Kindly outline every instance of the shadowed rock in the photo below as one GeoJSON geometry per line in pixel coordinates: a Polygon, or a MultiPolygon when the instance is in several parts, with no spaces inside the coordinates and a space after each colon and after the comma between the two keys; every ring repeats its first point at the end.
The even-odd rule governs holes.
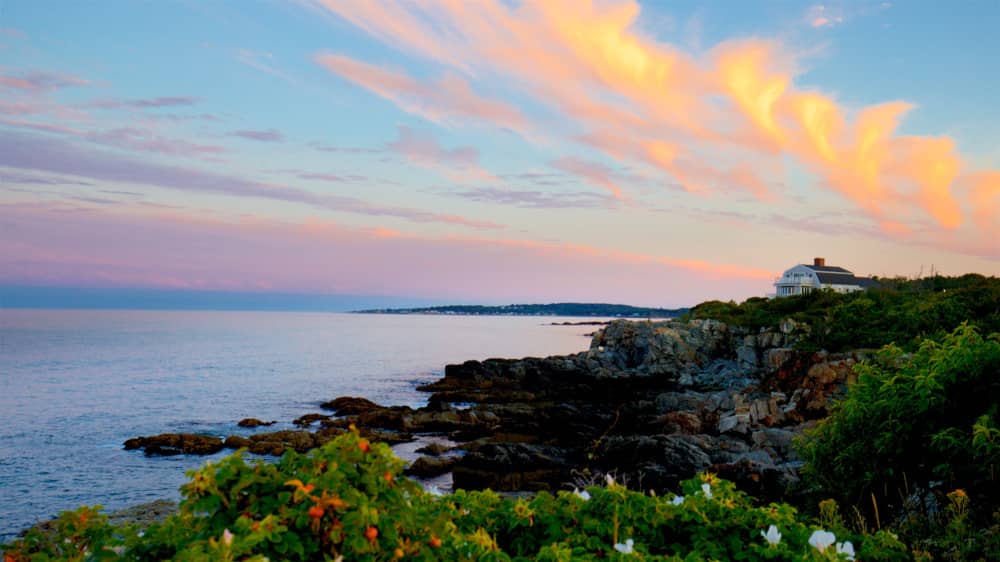
{"type": "Polygon", "coordinates": [[[169,456],[181,454],[191,454],[204,455],[213,454],[223,449],[223,440],[217,437],[193,434],[178,434],[170,433],[153,436],[132,438],[124,442],[124,450],[143,449],[147,456],[169,456]]]}

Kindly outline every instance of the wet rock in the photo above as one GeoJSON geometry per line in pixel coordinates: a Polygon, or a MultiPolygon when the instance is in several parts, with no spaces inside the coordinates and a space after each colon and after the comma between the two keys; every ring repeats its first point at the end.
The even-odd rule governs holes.
{"type": "Polygon", "coordinates": [[[418,458],[404,470],[404,474],[421,478],[429,478],[449,472],[458,461],[459,457],[429,457],[423,456],[418,458]]]}
{"type": "Polygon", "coordinates": [[[320,408],[327,410],[332,410],[335,416],[358,415],[370,411],[383,409],[384,407],[370,400],[359,397],[355,397],[343,396],[327,402],[321,403],[320,408]]]}
{"type": "Polygon", "coordinates": [[[435,441],[427,445],[416,450],[416,453],[433,456],[439,456],[451,450],[450,447],[439,442],[435,441]]]}
{"type": "Polygon", "coordinates": [[[262,426],[269,426],[274,425],[277,421],[272,421],[266,422],[256,418],[245,418],[241,420],[236,424],[240,427],[250,428],[254,428],[262,426]]]}
{"type": "Polygon", "coordinates": [[[207,455],[215,453],[223,449],[223,440],[217,437],[193,434],[179,434],[170,433],[153,436],[132,438],[124,442],[125,450],[143,449],[147,456],[169,456],[183,454],[207,455]]]}
{"type": "Polygon", "coordinates": [[[309,427],[313,423],[317,421],[322,421],[330,419],[331,416],[317,413],[310,413],[293,420],[293,424],[299,427],[309,427]]]}

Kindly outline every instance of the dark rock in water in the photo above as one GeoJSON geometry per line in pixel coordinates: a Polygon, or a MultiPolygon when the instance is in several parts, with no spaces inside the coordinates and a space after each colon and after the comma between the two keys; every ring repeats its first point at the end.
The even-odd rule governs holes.
{"type": "Polygon", "coordinates": [[[293,424],[299,427],[309,427],[314,422],[328,420],[331,416],[324,414],[314,413],[310,413],[293,420],[293,424]]]}
{"type": "Polygon", "coordinates": [[[236,424],[240,427],[253,428],[261,426],[269,426],[273,425],[278,422],[274,421],[265,422],[256,418],[245,418],[241,420],[236,424]]]}
{"type": "Polygon", "coordinates": [[[344,396],[321,404],[320,407],[326,410],[332,410],[336,416],[357,415],[370,411],[383,409],[384,407],[365,398],[344,396]]]}
{"type": "Polygon", "coordinates": [[[488,443],[480,446],[463,457],[456,464],[453,470],[453,479],[455,488],[470,489],[492,489],[498,491],[538,490],[555,489],[569,477],[569,465],[565,456],[565,450],[557,447],[535,445],[519,443],[488,443]]]}
{"type": "Polygon", "coordinates": [[[225,448],[232,449],[249,448],[254,442],[247,438],[239,436],[231,435],[225,439],[223,444],[225,448]]]}
{"type": "Polygon", "coordinates": [[[443,474],[451,470],[460,458],[456,457],[428,457],[424,456],[418,458],[404,470],[404,474],[421,478],[429,478],[443,474]]]}
{"type": "Polygon", "coordinates": [[[223,440],[217,437],[193,434],[161,434],[156,436],[132,438],[124,442],[125,450],[143,449],[147,456],[168,456],[182,454],[191,454],[204,455],[213,454],[223,449],[223,440]]]}
{"type": "Polygon", "coordinates": [[[411,442],[415,440],[414,436],[410,433],[393,431],[387,431],[369,428],[361,428],[360,435],[365,438],[375,442],[382,442],[391,445],[411,442]]]}
{"type": "Polygon", "coordinates": [[[415,452],[421,454],[433,456],[439,456],[449,451],[450,447],[436,441],[416,450],[415,452]]]}

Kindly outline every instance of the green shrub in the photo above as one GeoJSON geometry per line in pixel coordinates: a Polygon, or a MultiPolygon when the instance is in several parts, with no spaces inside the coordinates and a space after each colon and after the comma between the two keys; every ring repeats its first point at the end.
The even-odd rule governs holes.
{"type": "MultiPolygon", "coordinates": [[[[998,499],[997,464],[1000,459],[1000,432],[997,428],[1000,397],[1000,335],[982,338],[974,327],[964,324],[947,336],[924,340],[911,355],[894,346],[885,347],[873,362],[856,366],[857,379],[843,400],[833,406],[831,414],[800,443],[800,452],[805,460],[804,477],[821,496],[833,496],[857,509],[871,525],[882,525],[904,519],[906,528],[916,530],[914,496],[933,490],[960,490],[962,497],[971,498],[971,521],[963,514],[961,524],[987,530],[998,499]]],[[[939,535],[958,519],[950,515],[914,534],[939,535]]],[[[995,536],[987,532],[979,547],[985,549],[995,536]]]]}
{"type": "MultiPolygon", "coordinates": [[[[277,463],[247,462],[238,454],[190,473],[192,479],[182,487],[183,499],[178,513],[138,534],[133,528],[112,526],[93,508],[63,514],[49,531],[36,530],[6,546],[6,561],[41,560],[485,560],[846,560],[834,543],[821,552],[809,540],[820,528],[783,503],[759,507],[730,483],[708,475],[682,483],[684,496],[653,496],[631,491],[614,483],[580,492],[541,493],[529,499],[504,498],[492,492],[460,492],[442,498],[425,492],[417,483],[401,476],[402,463],[385,444],[370,445],[353,431],[304,456],[289,452],[277,463]],[[762,534],[773,524],[782,537],[773,545],[762,534]]],[[[844,550],[849,540],[862,560],[908,560],[906,548],[889,533],[862,534],[851,532],[832,519],[824,522],[844,550]]]]}

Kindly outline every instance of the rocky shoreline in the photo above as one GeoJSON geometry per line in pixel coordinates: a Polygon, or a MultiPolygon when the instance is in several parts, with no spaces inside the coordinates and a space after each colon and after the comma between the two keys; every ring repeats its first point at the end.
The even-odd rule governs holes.
{"type": "MultiPolygon", "coordinates": [[[[589,350],[574,355],[517,359],[491,359],[446,366],[444,378],[418,389],[430,393],[426,408],[386,407],[362,398],[342,397],[321,404],[323,412],[307,413],[293,422],[301,428],[223,438],[189,434],[166,434],[127,440],[125,449],[143,449],[147,455],[204,454],[243,447],[256,454],[279,455],[288,450],[304,451],[320,446],[353,425],[369,438],[396,444],[431,438],[432,446],[422,448],[407,472],[421,478],[452,472],[455,487],[513,492],[566,489],[611,473],[635,489],[666,490],[699,471],[711,470],[764,500],[784,499],[795,488],[801,463],[791,442],[828,413],[831,400],[843,394],[855,363],[865,358],[865,352],[833,354],[795,349],[808,328],[788,320],[776,328],[753,333],[711,320],[645,322],[613,321],[594,334],[589,350]],[[435,438],[446,439],[451,446],[432,445],[435,438]]],[[[249,418],[238,423],[243,427],[259,427],[274,423],[249,418]]]]}

